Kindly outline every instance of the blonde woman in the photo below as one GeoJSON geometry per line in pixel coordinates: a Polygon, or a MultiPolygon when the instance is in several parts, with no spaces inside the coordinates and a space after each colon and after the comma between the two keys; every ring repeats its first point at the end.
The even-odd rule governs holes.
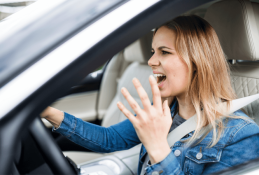
{"type": "Polygon", "coordinates": [[[174,19],[155,30],[152,43],[152,50],[153,56],[149,59],[148,63],[157,79],[150,75],[149,79],[153,95],[153,106],[145,91],[137,79],[133,79],[133,83],[142,101],[144,108],[142,110],[125,88],[120,89],[122,93],[135,113],[136,117],[118,101],[118,107],[128,119],[111,127],[105,128],[88,123],[53,108],[47,108],[41,115],[52,122],[57,131],[74,142],[91,150],[104,153],[128,149],[142,142],[139,159],[138,174],[142,171],[147,174],[211,174],[259,157],[259,127],[240,110],[235,112],[229,116],[223,116],[216,106],[222,102],[230,103],[236,97],[230,83],[229,69],[217,36],[213,28],[203,19],[197,16],[182,16],[174,19]],[[167,139],[168,133],[197,113],[198,121],[196,130],[188,134],[170,148],[167,139]],[[201,135],[202,129],[209,125],[212,129],[205,135],[201,135]],[[143,163],[148,153],[150,160],[145,166],[143,163]]]}

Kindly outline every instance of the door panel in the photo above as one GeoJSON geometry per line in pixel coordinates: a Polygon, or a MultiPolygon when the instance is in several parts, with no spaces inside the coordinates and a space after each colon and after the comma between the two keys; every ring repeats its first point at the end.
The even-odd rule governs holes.
{"type": "MultiPolygon", "coordinates": [[[[86,92],[74,94],[69,95],[58,100],[51,105],[51,106],[60,110],[66,112],[75,116],[75,117],[83,119],[85,121],[92,121],[96,120],[97,116],[96,107],[98,95],[98,91],[88,91],[90,92],[86,92]]],[[[52,126],[47,120],[43,119],[44,124],[48,127],[52,127],[52,126]]]]}
{"type": "MultiPolygon", "coordinates": [[[[106,67],[106,65],[104,65],[103,69],[93,72],[86,76],[79,85],[75,86],[73,86],[69,92],[65,97],[61,98],[54,102],[51,106],[55,108],[73,115],[78,118],[80,118],[84,120],[85,121],[95,121],[97,118],[97,106],[98,95],[100,87],[100,84],[102,80],[103,73],[106,67]]],[[[48,127],[52,127],[52,125],[45,119],[43,119],[44,124],[48,127]]]]}

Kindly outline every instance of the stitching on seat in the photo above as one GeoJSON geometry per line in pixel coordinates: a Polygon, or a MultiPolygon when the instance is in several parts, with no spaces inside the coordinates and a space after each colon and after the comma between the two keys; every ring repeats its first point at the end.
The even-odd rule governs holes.
{"type": "MultiPolygon", "coordinates": [[[[252,91],[257,87],[255,87],[251,90],[249,90],[249,83],[253,80],[251,78],[250,81],[248,83],[247,88],[248,86],[248,91],[249,91],[248,96],[252,94],[252,91]]],[[[253,116],[253,112],[254,114],[253,109],[253,108],[251,104],[247,105],[250,107],[251,111],[250,116],[253,116]]]]}
{"type": "MultiPolygon", "coordinates": [[[[239,93],[238,91],[240,90],[241,87],[242,89],[242,82],[239,87],[236,87],[236,83],[238,78],[236,77],[234,77],[234,81],[233,82],[234,88],[236,92],[237,96],[239,93]]],[[[241,91],[242,91],[242,90],[241,89],[241,91]]]]}
{"type": "MultiPolygon", "coordinates": [[[[259,93],[259,80],[258,78],[254,78],[238,76],[231,75],[231,80],[232,86],[235,91],[238,98],[240,98],[258,93],[259,93]]],[[[259,100],[255,100],[257,101],[250,104],[243,108],[247,110],[247,112],[250,117],[259,121],[259,118],[256,112],[259,111],[258,107],[259,100]]]]}
{"type": "Polygon", "coordinates": [[[247,10],[245,2],[241,0],[238,1],[240,2],[243,14],[243,18],[245,22],[245,31],[249,39],[248,40],[248,44],[250,45],[249,49],[250,47],[250,51],[252,54],[251,53],[252,59],[254,58],[253,53],[253,48],[254,50],[253,45],[251,42],[251,37],[252,39],[251,33],[251,29],[249,23],[250,25],[248,18],[248,10],[247,10]]]}
{"type": "MultiPolygon", "coordinates": [[[[249,95],[255,94],[253,93],[251,92],[255,90],[257,91],[254,93],[257,93],[258,92],[256,80],[251,79],[249,82],[253,81],[251,80],[255,81],[255,86],[251,91],[250,90],[251,94],[249,92],[249,95]]],[[[255,111],[253,108],[252,102],[251,104],[248,105],[251,107],[251,115],[250,113],[251,117],[254,117],[255,111]]],[[[248,87],[249,87],[249,86],[248,85],[248,87]]]]}
{"type": "MultiPolygon", "coordinates": [[[[250,116],[253,112],[252,109],[252,108],[249,104],[247,107],[247,108],[249,111],[248,112],[250,116]]],[[[248,93],[244,96],[248,96],[249,94],[249,89],[248,82],[248,78],[243,78],[246,80],[247,84],[246,83],[247,87],[247,89],[248,93]]]]}
{"type": "MultiPolygon", "coordinates": [[[[252,116],[250,117],[255,118],[256,108],[254,111],[253,105],[254,107],[253,103],[249,104],[251,105],[252,111],[252,116]]],[[[257,80],[255,80],[255,85],[256,93],[258,93],[257,80]]],[[[254,101],[258,103],[258,100],[254,101]]]]}
{"type": "Polygon", "coordinates": [[[242,78],[241,80],[244,94],[243,93],[243,97],[247,96],[248,92],[248,90],[247,86],[248,82],[247,78],[243,79],[245,80],[243,84],[242,78]]]}

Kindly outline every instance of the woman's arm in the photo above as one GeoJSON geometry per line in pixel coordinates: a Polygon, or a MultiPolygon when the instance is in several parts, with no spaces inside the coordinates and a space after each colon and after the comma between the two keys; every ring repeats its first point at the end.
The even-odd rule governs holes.
{"type": "Polygon", "coordinates": [[[127,120],[114,125],[107,128],[86,122],[67,113],[65,113],[57,109],[51,107],[47,107],[40,115],[41,117],[47,119],[54,126],[53,131],[59,133],[63,135],[70,140],[77,144],[96,152],[106,153],[110,152],[119,151],[131,148],[136,145],[140,143],[140,142],[134,128],[131,123],[127,120]]]}
{"type": "Polygon", "coordinates": [[[64,112],[61,111],[52,107],[48,107],[40,114],[41,118],[45,118],[46,119],[56,128],[58,128],[63,120],[64,118],[64,112]]]}
{"type": "Polygon", "coordinates": [[[64,112],[64,119],[58,129],[54,129],[54,131],[59,133],[75,143],[82,146],[95,152],[106,153],[117,151],[125,150],[133,147],[140,143],[140,141],[130,121],[126,120],[119,123],[106,128],[101,126],[86,122],[79,118],[74,117],[74,116],[64,112]]]}

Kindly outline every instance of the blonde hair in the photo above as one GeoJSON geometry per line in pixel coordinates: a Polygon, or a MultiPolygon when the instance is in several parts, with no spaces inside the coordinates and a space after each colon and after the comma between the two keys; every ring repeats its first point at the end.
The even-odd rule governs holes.
{"type": "Polygon", "coordinates": [[[190,16],[180,16],[163,25],[164,26],[172,30],[176,33],[176,50],[179,56],[184,60],[188,67],[189,71],[189,80],[188,95],[191,99],[197,114],[198,121],[196,129],[190,141],[197,139],[201,133],[203,127],[209,125],[213,131],[213,136],[210,144],[208,145],[211,147],[215,145],[219,140],[224,128],[223,118],[220,116],[224,115],[217,109],[217,103],[226,102],[228,107],[230,106],[230,101],[236,98],[235,92],[232,88],[231,84],[229,67],[216,33],[212,26],[205,20],[195,15],[190,16]]]}

